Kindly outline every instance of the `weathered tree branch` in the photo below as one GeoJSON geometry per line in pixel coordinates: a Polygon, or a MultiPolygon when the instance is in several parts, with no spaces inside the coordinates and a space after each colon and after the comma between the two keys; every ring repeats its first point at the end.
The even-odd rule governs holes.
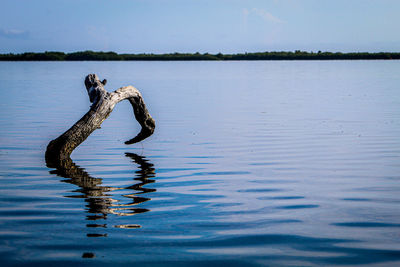
{"type": "Polygon", "coordinates": [[[89,74],[85,79],[85,84],[89,97],[91,103],[93,103],[89,111],[67,131],[57,138],[53,140],[48,144],[45,156],[48,167],[54,167],[58,166],[60,161],[67,160],[74,149],[78,146],[95,130],[99,128],[102,123],[111,113],[117,103],[127,98],[132,105],[135,117],[142,128],[137,136],[125,142],[127,144],[131,144],[142,141],[153,133],[155,128],[155,122],[149,113],[139,91],[132,86],[122,87],[113,92],[107,92],[104,88],[106,80],[100,81],[96,74],[89,74]]]}

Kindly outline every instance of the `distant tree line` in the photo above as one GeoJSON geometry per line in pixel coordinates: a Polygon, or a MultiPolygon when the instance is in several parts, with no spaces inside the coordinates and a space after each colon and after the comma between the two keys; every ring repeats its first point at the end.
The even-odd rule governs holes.
{"type": "Polygon", "coordinates": [[[263,52],[249,53],[229,54],[189,53],[149,54],[144,53],[140,54],[118,54],[114,52],[103,52],[85,51],[69,53],[57,52],[53,52],[33,53],[33,52],[17,54],[0,54],[0,61],[120,61],[124,60],[129,61],[172,61],[195,60],[362,60],[385,59],[400,59],[400,53],[386,52],[373,53],[363,52],[354,52],[348,53],[334,52],[309,52],[297,50],[293,52],[280,51],[282,52],[263,52]]]}

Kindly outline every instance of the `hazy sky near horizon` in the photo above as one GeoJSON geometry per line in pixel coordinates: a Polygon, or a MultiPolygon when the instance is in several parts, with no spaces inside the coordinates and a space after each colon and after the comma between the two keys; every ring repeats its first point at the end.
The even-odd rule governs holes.
{"type": "Polygon", "coordinates": [[[86,50],[103,51],[115,51],[121,53],[143,53],[190,52],[230,53],[262,51],[291,51],[295,50],[316,51],[367,51],[371,52],[384,51],[400,51],[400,1],[396,0],[217,0],[49,0],[2,0],[0,12],[0,53],[59,51],[69,52],[86,50]]]}

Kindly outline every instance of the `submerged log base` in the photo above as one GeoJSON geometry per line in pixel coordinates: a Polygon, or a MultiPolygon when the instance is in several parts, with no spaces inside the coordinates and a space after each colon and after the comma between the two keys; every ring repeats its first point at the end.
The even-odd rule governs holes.
{"type": "Polygon", "coordinates": [[[155,122],[149,113],[139,91],[132,86],[122,87],[113,92],[107,92],[104,88],[106,80],[101,81],[96,74],[89,74],[85,79],[85,85],[92,105],[89,111],[67,131],[57,138],[53,140],[48,144],[45,156],[47,167],[55,167],[60,165],[60,161],[68,160],[73,150],[78,146],[95,130],[99,128],[102,123],[111,113],[117,103],[123,100],[128,99],[132,106],[135,117],[142,128],[137,136],[125,142],[125,144],[132,144],[141,141],[153,134],[155,127],[155,122]]]}

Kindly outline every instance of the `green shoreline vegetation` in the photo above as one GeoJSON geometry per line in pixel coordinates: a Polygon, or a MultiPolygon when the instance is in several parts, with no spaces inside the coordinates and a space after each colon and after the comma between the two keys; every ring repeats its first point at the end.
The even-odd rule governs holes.
{"type": "Polygon", "coordinates": [[[381,52],[377,53],[361,52],[352,52],[348,53],[334,52],[309,52],[297,50],[293,52],[267,52],[245,53],[232,54],[186,53],[153,54],[149,53],[135,54],[118,54],[114,52],[106,52],[84,51],[68,53],[60,52],[51,52],[47,51],[42,53],[35,53],[31,52],[16,54],[11,53],[5,54],[0,54],[0,61],[160,61],[211,60],[375,60],[382,59],[380,60],[400,59],[400,52],[381,52]]]}

